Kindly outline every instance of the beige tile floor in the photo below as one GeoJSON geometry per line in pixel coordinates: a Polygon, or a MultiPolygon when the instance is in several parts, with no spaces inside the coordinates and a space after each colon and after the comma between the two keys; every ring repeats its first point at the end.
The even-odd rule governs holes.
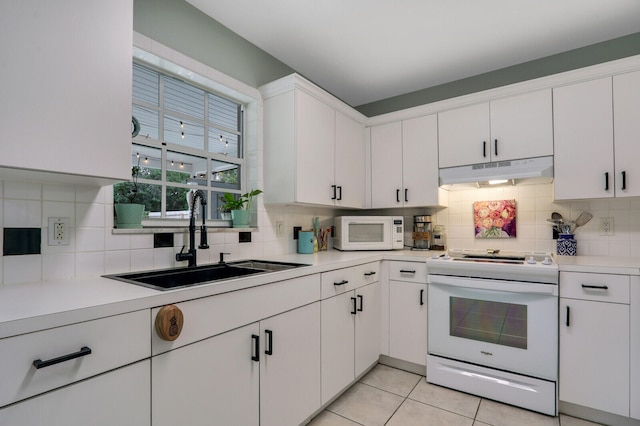
{"type": "Polygon", "coordinates": [[[593,423],[564,415],[555,418],[427,383],[425,377],[379,364],[310,422],[308,426],[374,426],[378,425],[397,426],[429,425],[456,426],[484,426],[488,425],[501,426],[547,426],[593,426],[593,423]]]}

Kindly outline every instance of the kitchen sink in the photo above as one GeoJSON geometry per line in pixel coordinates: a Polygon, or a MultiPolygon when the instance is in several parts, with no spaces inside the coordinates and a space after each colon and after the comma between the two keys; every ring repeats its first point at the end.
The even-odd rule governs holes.
{"type": "Polygon", "coordinates": [[[192,267],[184,267],[129,273],[106,275],[104,277],[159,290],[167,290],[238,278],[244,276],[262,274],[286,270],[309,265],[304,264],[258,260],[244,260],[192,267]]]}

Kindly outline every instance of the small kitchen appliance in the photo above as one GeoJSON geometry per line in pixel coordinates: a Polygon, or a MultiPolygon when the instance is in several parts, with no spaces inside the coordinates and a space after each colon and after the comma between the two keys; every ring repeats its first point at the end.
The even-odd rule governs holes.
{"type": "Polygon", "coordinates": [[[431,215],[415,215],[413,222],[413,230],[412,234],[413,244],[412,250],[430,250],[432,241],[431,240],[432,236],[431,231],[431,215]]]}
{"type": "Polygon", "coordinates": [[[339,250],[345,251],[360,250],[402,250],[404,247],[404,222],[402,216],[342,216],[334,218],[334,226],[333,247],[339,250]]]}
{"type": "Polygon", "coordinates": [[[554,416],[558,414],[558,268],[551,255],[547,253],[464,250],[451,250],[447,253],[427,259],[428,307],[428,331],[427,382],[444,386],[554,416]]]}

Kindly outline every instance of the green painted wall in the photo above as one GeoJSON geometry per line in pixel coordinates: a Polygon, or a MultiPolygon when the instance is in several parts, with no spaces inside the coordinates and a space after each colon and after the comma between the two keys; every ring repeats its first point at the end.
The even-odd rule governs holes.
{"type": "Polygon", "coordinates": [[[257,87],[295,72],[294,70],[241,37],[183,0],[134,0],[134,12],[133,29],[165,45],[253,87],[257,87]]]}
{"type": "Polygon", "coordinates": [[[366,104],[356,107],[361,113],[369,117],[404,109],[450,98],[546,76],[635,55],[640,54],[640,32],[630,35],[558,54],[490,72],[386,99],[366,104]]]}
{"type": "MultiPolygon", "coordinates": [[[[183,0],[134,0],[134,30],[237,79],[253,87],[258,87],[296,71],[273,57],[198,10],[183,0]]],[[[626,57],[640,54],[640,32],[631,35],[475,76],[356,107],[364,115],[373,116],[523,81],[626,57]]]]}

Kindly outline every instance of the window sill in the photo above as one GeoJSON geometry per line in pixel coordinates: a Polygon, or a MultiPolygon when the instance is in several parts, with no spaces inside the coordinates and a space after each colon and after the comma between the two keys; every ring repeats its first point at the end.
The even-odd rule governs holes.
{"type": "MultiPolygon", "coordinates": [[[[184,223],[168,224],[163,225],[158,223],[158,221],[149,221],[149,223],[143,221],[143,228],[112,228],[112,235],[133,234],[143,234],[188,232],[188,221],[184,221],[184,223]]],[[[240,228],[235,228],[231,227],[231,221],[217,220],[212,221],[207,221],[207,233],[227,233],[250,232],[258,231],[258,227],[240,228]]],[[[200,224],[196,224],[198,232],[199,230],[200,224]]]]}

